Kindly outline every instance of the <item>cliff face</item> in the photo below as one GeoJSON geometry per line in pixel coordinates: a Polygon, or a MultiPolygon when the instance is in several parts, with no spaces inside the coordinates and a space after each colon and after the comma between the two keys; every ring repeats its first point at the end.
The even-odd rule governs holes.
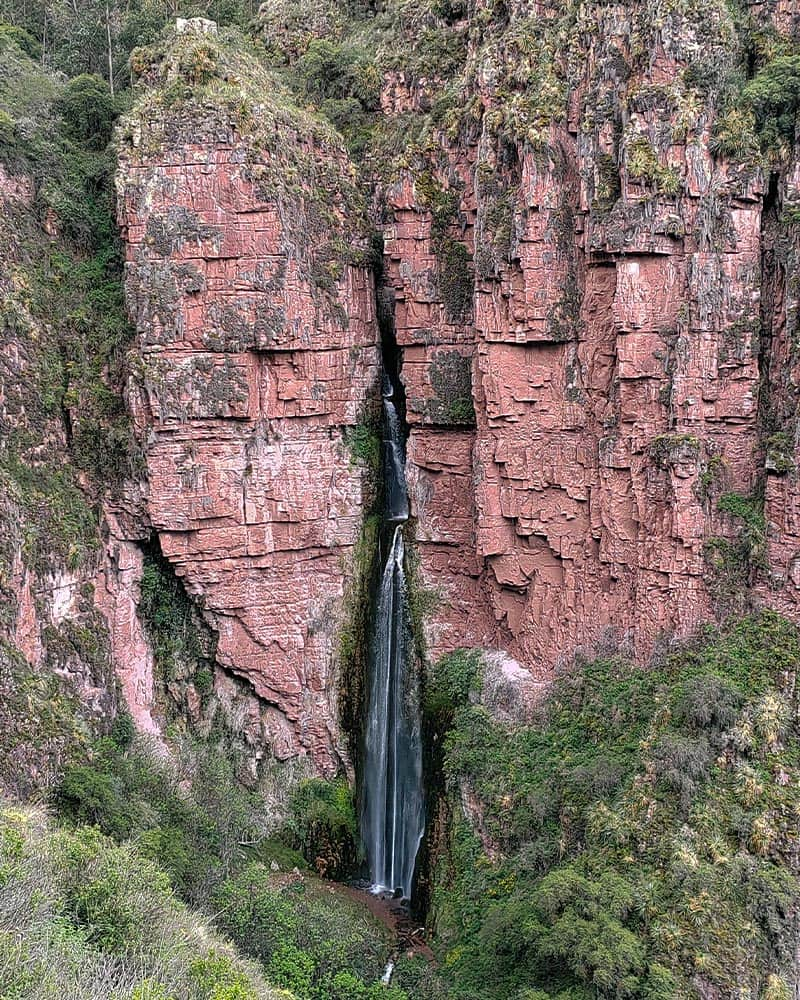
{"type": "MultiPolygon", "coordinates": [[[[387,130],[430,115],[437,90],[456,87],[458,99],[409,149],[395,172],[370,167],[384,213],[383,302],[400,351],[409,425],[408,465],[421,584],[431,592],[425,635],[431,657],[462,645],[502,649],[541,679],[572,654],[620,644],[645,659],[657,644],[758,601],[795,615],[798,583],[794,328],[795,180],[793,168],[766,168],[751,131],[727,140],[726,81],[747,56],[743,30],[724,3],[666,8],[660,20],[644,9],[485,5],[400,23],[407,41],[439,31],[464,47],[448,78],[386,69],[377,113],[387,130]]],[[[377,390],[378,334],[365,235],[365,190],[332,131],[268,95],[276,82],[204,26],[191,23],[169,48],[134,53],[141,97],[121,131],[119,219],[127,242],[127,297],[139,334],[129,401],[148,462],[145,505],[131,517],[109,510],[118,540],[135,539],[153,527],[165,553],[219,637],[218,662],[253,685],[248,724],[281,758],[308,752],[324,772],[342,759],[336,714],[337,652],[352,553],[366,508],[362,468],[345,443],[364,430],[377,390]]],[[[774,22],[785,37],[795,26],[789,11],[752,7],[748,24],[774,22]]]]}
{"type": "Polygon", "coordinates": [[[796,256],[796,231],[788,217],[797,195],[793,170],[771,177],[749,154],[730,160],[714,146],[721,101],[713,85],[697,86],[702,61],[709,76],[722,79],[740,57],[734,25],[725,5],[687,5],[667,11],[657,27],[652,11],[616,6],[567,16],[541,3],[494,20],[482,35],[471,32],[471,121],[427,159],[434,175],[411,172],[390,192],[394,219],[386,243],[412,416],[410,456],[424,578],[442,597],[428,629],[433,653],[461,645],[500,646],[542,675],[576,651],[621,643],[646,658],[660,639],[689,634],[697,625],[756,600],[797,615],[794,321],[796,288],[786,279],[796,256]],[[469,416],[437,401],[437,382],[450,400],[459,397],[460,357],[470,358],[476,428],[462,429],[469,416]],[[451,246],[458,243],[468,250],[463,277],[475,292],[459,298],[451,246]],[[441,207],[453,200],[443,239],[441,207]]]}
{"type": "MultiPolygon", "coordinates": [[[[127,303],[136,327],[126,395],[145,465],[104,503],[102,531],[85,501],[111,453],[99,452],[89,473],[62,459],[94,438],[73,346],[60,358],[55,388],[39,378],[52,356],[42,318],[60,293],[57,269],[37,278],[34,313],[27,315],[25,266],[63,238],[51,208],[29,232],[13,221],[31,215],[33,188],[24,170],[3,175],[7,243],[5,282],[16,302],[4,349],[7,523],[2,585],[9,597],[3,628],[33,664],[43,664],[52,635],[103,612],[117,676],[139,727],[155,735],[163,729],[157,666],[140,611],[144,551],[156,541],[212,631],[215,694],[255,755],[308,756],[323,774],[348,764],[336,710],[357,543],[374,494],[372,429],[380,366],[376,295],[399,348],[407,400],[409,483],[429,656],[462,646],[500,649],[541,680],[576,652],[621,643],[644,660],[659,642],[757,602],[797,617],[800,553],[796,452],[797,170],[787,152],[768,163],[760,152],[752,123],[731,104],[730,79],[752,57],[759,66],[790,45],[797,18],[788,6],[753,4],[737,22],[725,5],[686,2],[661,12],[620,6],[451,4],[368,24],[321,18],[318,34],[331,46],[369,42],[374,60],[356,64],[375,93],[359,113],[372,131],[358,169],[331,125],[294,105],[274,76],[232,36],[193,21],[171,40],[134,53],[137,100],[119,129],[118,214],[125,242],[127,303]],[[384,264],[376,269],[371,229],[383,234],[384,264]],[[21,457],[38,471],[25,479],[21,457]],[[416,51],[405,68],[397,52],[416,51]]],[[[189,680],[180,690],[189,716],[203,718],[200,693],[189,680]]],[[[290,64],[308,48],[313,31],[285,48],[290,64]]]]}
{"type": "MultiPolygon", "coordinates": [[[[139,69],[152,86],[124,127],[118,179],[119,219],[126,242],[126,285],[138,332],[137,353],[128,398],[146,458],[146,497],[132,534],[144,520],[156,531],[162,549],[217,635],[217,663],[253,686],[242,724],[280,760],[307,752],[321,773],[335,772],[343,761],[337,725],[337,682],[334,670],[350,556],[359,532],[366,500],[362,467],[349,450],[347,435],[363,419],[377,379],[377,334],[371,273],[357,258],[366,255],[350,168],[332,136],[302,115],[283,112],[268,102],[271,82],[246,58],[217,72],[234,74],[249,96],[235,104],[222,93],[203,93],[170,114],[163,105],[169,85],[181,86],[180,60],[225,60],[214,38],[193,29],[139,69]]],[[[224,698],[225,677],[218,677],[218,693],[224,698]]]]}

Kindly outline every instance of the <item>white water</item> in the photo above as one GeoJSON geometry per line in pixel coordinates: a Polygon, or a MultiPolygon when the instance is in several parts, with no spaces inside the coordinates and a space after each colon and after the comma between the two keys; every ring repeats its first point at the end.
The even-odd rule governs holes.
{"type": "Polygon", "coordinates": [[[395,525],[390,549],[385,562],[377,601],[371,659],[370,694],[366,735],[362,834],[374,891],[399,892],[404,899],[410,897],[416,857],[424,830],[424,805],[422,789],[422,755],[418,681],[414,667],[404,568],[403,522],[408,519],[408,504],[399,421],[390,393],[384,395],[386,426],[385,462],[386,482],[386,521],[395,525]]]}

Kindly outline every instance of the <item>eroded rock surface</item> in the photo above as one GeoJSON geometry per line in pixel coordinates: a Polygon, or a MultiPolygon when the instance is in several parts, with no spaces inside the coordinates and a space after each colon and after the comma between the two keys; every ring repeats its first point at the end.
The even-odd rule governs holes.
{"type": "Polygon", "coordinates": [[[533,124],[525,137],[507,127],[514,73],[528,14],[539,14],[532,45],[558,20],[556,8],[541,3],[534,12],[522,8],[492,53],[477,46],[473,93],[484,109],[480,123],[455,143],[443,137],[428,174],[410,170],[389,192],[394,219],[388,230],[387,257],[410,406],[409,476],[418,523],[423,578],[440,598],[427,632],[433,654],[461,645],[499,646],[540,676],[581,648],[589,653],[621,644],[645,659],[659,643],[756,599],[796,615],[798,566],[795,454],[795,361],[791,343],[795,290],[785,277],[795,262],[797,234],[785,215],[797,196],[791,174],[772,186],[762,169],[711,153],[714,108],[684,80],[703,53],[715,68],[734,57],[724,7],[671,13],[658,30],[638,11],[619,6],[591,12],[565,47],[581,44],[564,90],[564,124],[533,124]],[[461,397],[454,360],[470,358],[475,428],[461,409],[440,405],[438,385],[448,364],[446,399],[461,397]],[[474,293],[455,316],[450,240],[467,247],[474,293]],[[761,557],[759,492],[765,481],[768,566],[761,557]],[[440,209],[455,200],[444,227],[440,209]],[[644,61],[635,50],[644,43],[651,55],[644,61]]]}
{"type": "Polygon", "coordinates": [[[139,330],[138,360],[128,397],[148,464],[146,514],[166,555],[217,634],[217,661],[249,682],[264,707],[260,720],[263,741],[278,759],[309,753],[319,771],[330,774],[341,765],[335,661],[349,556],[359,533],[365,501],[363,468],[351,458],[346,439],[375,395],[378,357],[373,288],[368,268],[343,261],[343,247],[355,252],[360,247],[347,164],[334,138],[263,103],[251,105],[246,129],[239,111],[213,99],[184,108],[178,120],[166,118],[160,105],[145,98],[129,121],[119,172],[119,218],[126,241],[128,300],[139,330]]]}
{"type": "MultiPolygon", "coordinates": [[[[497,650],[541,680],[563,659],[622,646],[639,658],[701,624],[761,601],[795,616],[800,582],[800,511],[796,481],[796,290],[790,276],[796,262],[798,181],[792,168],[771,175],[749,146],[735,161],[722,147],[709,72],[721,78],[743,57],[736,26],[724,3],[672,7],[657,24],[642,8],[515,3],[500,11],[480,1],[467,21],[447,25],[468,46],[458,107],[386,177],[358,179],[337,138],[312,118],[269,102],[270,80],[253,64],[228,64],[215,39],[186,30],[176,45],[212,47],[217,81],[166,113],[164,101],[191,62],[163,52],[134,58],[145,87],[121,134],[120,219],[126,239],[128,300],[140,333],[129,401],[147,454],[147,496],[142,516],[219,638],[218,662],[253,686],[260,732],[277,757],[308,754],[328,773],[344,759],[337,722],[336,650],[352,553],[367,506],[363,470],[347,452],[348,431],[363,422],[377,391],[378,335],[364,219],[367,189],[384,239],[382,296],[401,355],[409,433],[407,470],[426,619],[429,655],[465,646],[497,650]],[[245,80],[246,101],[232,104],[222,83],[245,80]]],[[[388,69],[377,106],[386,120],[426,114],[446,80],[388,69]]],[[[788,33],[797,28],[786,4],[752,5],[752,11],[788,33]]]]}

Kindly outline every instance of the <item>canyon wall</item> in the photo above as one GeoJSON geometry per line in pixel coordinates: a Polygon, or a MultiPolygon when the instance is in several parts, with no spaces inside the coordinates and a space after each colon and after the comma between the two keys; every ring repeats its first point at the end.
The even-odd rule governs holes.
{"type": "MultiPolygon", "coordinates": [[[[125,394],[144,466],[104,500],[99,546],[95,527],[89,560],[64,583],[69,553],[34,573],[20,530],[8,552],[9,628],[31,662],[42,662],[45,628],[69,595],[78,617],[101,610],[109,626],[109,655],[139,729],[157,736],[164,728],[151,642],[141,622],[139,589],[148,551],[164,554],[209,630],[215,694],[256,755],[307,760],[321,774],[351,766],[339,719],[343,640],[350,636],[362,527],[376,497],[374,431],[380,367],[379,322],[398,349],[405,392],[414,558],[428,657],[463,646],[501,651],[540,681],[573,655],[620,647],[644,660],[668,640],[761,602],[796,617],[800,579],[800,514],[797,484],[797,235],[800,176],[790,160],[766,162],[747,128],[734,135],[723,87],[746,56],[739,26],[723,3],[669,5],[658,19],[642,7],[480,2],[401,21],[403,45],[438,38],[434,67],[398,70],[378,43],[375,58],[383,83],[369,120],[375,151],[357,159],[314,107],[299,109],[281,82],[232,34],[198,20],[132,56],[136,101],[117,129],[119,223],[124,241],[126,299],[136,329],[125,394]]],[[[75,407],[34,427],[51,452],[67,451],[82,418],[75,407]]],[[[749,14],[787,34],[798,30],[792,8],[752,3],[749,14]]],[[[24,179],[5,178],[5,202],[31,203],[24,179]]],[[[19,337],[8,343],[6,366],[18,376],[26,364],[19,337]]],[[[188,684],[181,697],[199,718],[199,693],[188,684]]]]}
{"type": "Polygon", "coordinates": [[[738,55],[725,5],[675,7],[656,27],[651,11],[613,5],[579,15],[556,58],[567,64],[568,86],[548,100],[564,108],[562,124],[538,104],[546,71],[525,61],[560,20],[554,5],[522,5],[484,50],[473,44],[473,94],[481,118],[427,157],[431,174],[411,171],[389,191],[394,219],[388,230],[387,255],[410,403],[410,472],[424,580],[440,598],[427,632],[432,655],[462,645],[500,646],[541,677],[576,653],[621,647],[644,659],[660,644],[755,601],[797,615],[799,549],[797,540],[795,286],[791,278],[798,233],[790,213],[798,195],[792,171],[772,178],[751,156],[734,161],[714,150],[715,97],[690,82],[700,63],[722,75],[738,55]],[[452,251],[442,239],[438,208],[449,194],[457,202],[445,232],[468,250],[473,293],[453,324],[452,251]],[[453,396],[459,358],[470,358],[475,417],[471,430],[437,401],[437,383],[453,396]],[[541,89],[526,110],[525,131],[507,120],[525,79],[538,76],[541,89]]]}
{"type": "Polygon", "coordinates": [[[241,724],[277,759],[309,754],[318,772],[332,774],[347,762],[338,729],[336,660],[351,558],[367,502],[364,468],[348,444],[348,431],[359,425],[376,394],[378,352],[372,274],[355,256],[365,250],[349,166],[334,137],[309,120],[270,105],[268,87],[244,56],[238,68],[240,84],[253,90],[253,101],[244,109],[212,94],[172,115],[164,110],[163,89],[183,53],[196,51],[192,25],[168,54],[160,53],[140,74],[152,85],[123,127],[118,179],[119,219],[126,246],[126,287],[139,338],[127,397],[146,458],[146,492],[140,517],[156,532],[160,546],[217,636],[216,660],[227,672],[246,681],[255,695],[241,724]]]}
{"type": "MultiPolygon", "coordinates": [[[[794,326],[795,183],[792,169],[772,174],[750,146],[735,156],[720,148],[718,84],[743,56],[736,26],[723,3],[670,9],[657,24],[645,10],[618,5],[565,12],[551,4],[521,4],[500,14],[487,2],[447,29],[469,39],[453,126],[434,129],[391,175],[371,179],[384,210],[381,302],[401,355],[408,427],[408,475],[429,657],[464,645],[503,650],[540,680],[573,655],[620,647],[645,660],[662,643],[759,602],[796,614],[800,551],[796,498],[794,326]]],[[[347,436],[368,426],[379,361],[375,300],[366,237],[366,182],[319,120],[269,101],[269,83],[254,62],[231,65],[211,26],[190,23],[169,51],[136,53],[140,97],[120,132],[119,217],[126,243],[128,300],[140,337],[128,398],[147,459],[146,497],[136,517],[113,516],[120,538],[136,539],[147,525],[218,636],[218,662],[252,686],[251,723],[279,758],[308,753],[325,773],[347,760],[336,729],[337,647],[353,552],[368,505],[363,466],[348,452],[347,436]],[[217,82],[170,109],[169,89],[180,85],[199,48],[207,48],[217,82]],[[235,106],[217,85],[231,70],[247,98],[235,106]]],[[[387,71],[379,102],[386,123],[429,112],[437,82],[387,71]]],[[[785,10],[767,11],[785,31],[785,10]]]]}

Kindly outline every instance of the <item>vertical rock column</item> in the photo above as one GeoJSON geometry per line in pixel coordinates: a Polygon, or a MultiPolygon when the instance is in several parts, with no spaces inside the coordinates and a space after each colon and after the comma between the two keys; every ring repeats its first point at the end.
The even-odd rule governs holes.
{"type": "MultiPolygon", "coordinates": [[[[269,104],[251,104],[246,117],[212,93],[195,97],[169,113],[146,92],[124,127],[119,176],[119,218],[126,241],[127,300],[137,328],[137,349],[129,398],[147,464],[147,515],[166,555],[218,635],[218,665],[249,681],[259,701],[254,737],[279,759],[307,753],[320,773],[334,773],[344,754],[337,721],[337,637],[352,550],[360,529],[364,503],[363,471],[350,456],[345,438],[377,389],[377,337],[373,294],[369,270],[352,262],[363,239],[355,232],[359,218],[344,152],[313,121],[269,104]]],[[[243,61],[238,78],[246,96],[248,62],[243,61]]],[[[167,59],[179,63],[184,39],[167,59]]],[[[258,88],[258,100],[266,101],[267,87],[258,88]]]]}

